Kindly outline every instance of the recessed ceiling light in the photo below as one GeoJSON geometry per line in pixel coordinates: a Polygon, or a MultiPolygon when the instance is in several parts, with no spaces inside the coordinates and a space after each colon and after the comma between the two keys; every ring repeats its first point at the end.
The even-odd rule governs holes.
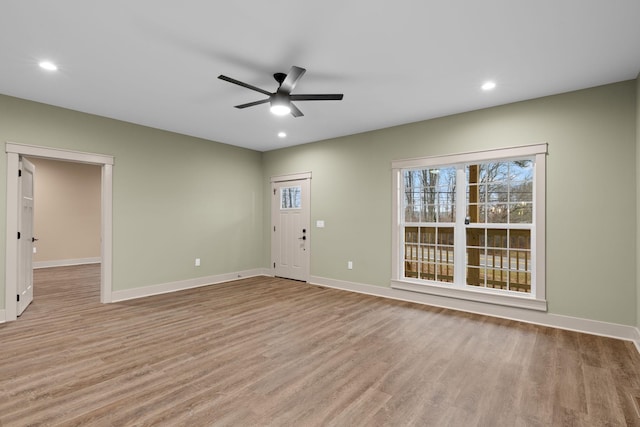
{"type": "Polygon", "coordinates": [[[49,61],[41,61],[39,64],[40,67],[46,70],[51,71],[55,71],[59,68],[55,64],[49,61]]]}
{"type": "Polygon", "coordinates": [[[288,135],[284,132],[279,132],[278,135],[278,137],[283,138],[284,138],[288,135]]]}
{"type": "Polygon", "coordinates": [[[492,90],[496,87],[496,83],[492,81],[487,81],[481,86],[482,90],[487,91],[492,90]]]}

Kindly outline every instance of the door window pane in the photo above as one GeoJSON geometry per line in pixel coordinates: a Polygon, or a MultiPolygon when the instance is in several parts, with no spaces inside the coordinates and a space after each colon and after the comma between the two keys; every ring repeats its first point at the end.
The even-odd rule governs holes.
{"type": "Polygon", "coordinates": [[[281,188],[281,209],[301,209],[301,186],[293,186],[291,187],[285,187],[281,188]]]}

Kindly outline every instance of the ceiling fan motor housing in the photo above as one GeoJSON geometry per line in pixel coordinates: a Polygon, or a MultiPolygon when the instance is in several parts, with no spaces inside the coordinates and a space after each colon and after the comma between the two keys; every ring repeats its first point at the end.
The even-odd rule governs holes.
{"type": "Polygon", "coordinates": [[[271,94],[270,100],[272,104],[288,105],[290,101],[289,96],[286,92],[278,91],[277,92],[272,95],[271,94]]]}

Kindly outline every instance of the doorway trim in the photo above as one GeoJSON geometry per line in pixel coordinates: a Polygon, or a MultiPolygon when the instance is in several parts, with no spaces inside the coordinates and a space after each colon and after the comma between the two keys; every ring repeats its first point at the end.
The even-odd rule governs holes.
{"type": "Polygon", "coordinates": [[[17,319],[17,306],[11,302],[15,301],[18,263],[17,251],[18,247],[18,240],[10,237],[17,236],[18,228],[18,173],[20,156],[24,156],[97,165],[101,165],[101,274],[100,297],[101,303],[108,303],[112,301],[112,288],[113,238],[112,233],[113,213],[113,170],[114,160],[113,156],[38,146],[6,142],[5,149],[7,157],[6,226],[5,281],[5,321],[13,321],[17,319]]]}

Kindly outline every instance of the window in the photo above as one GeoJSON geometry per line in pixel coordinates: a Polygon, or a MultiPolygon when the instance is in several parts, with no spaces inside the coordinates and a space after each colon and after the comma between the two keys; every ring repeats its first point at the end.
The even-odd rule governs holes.
{"type": "Polygon", "coordinates": [[[405,250],[405,277],[425,279],[443,282],[453,282],[454,276],[453,266],[454,256],[454,236],[456,171],[455,167],[412,169],[403,171],[404,198],[403,198],[405,250]]]}
{"type": "Polygon", "coordinates": [[[282,187],[280,201],[281,199],[281,209],[301,209],[301,186],[293,186],[291,187],[282,187]]]}
{"type": "Polygon", "coordinates": [[[393,161],[394,179],[393,268],[392,287],[402,289],[527,308],[546,310],[544,280],[544,187],[546,144],[430,158],[393,161]]]}
{"type": "Polygon", "coordinates": [[[531,233],[533,229],[533,160],[525,158],[506,161],[489,161],[465,166],[466,186],[466,281],[467,285],[529,293],[531,292],[531,233]]]}

